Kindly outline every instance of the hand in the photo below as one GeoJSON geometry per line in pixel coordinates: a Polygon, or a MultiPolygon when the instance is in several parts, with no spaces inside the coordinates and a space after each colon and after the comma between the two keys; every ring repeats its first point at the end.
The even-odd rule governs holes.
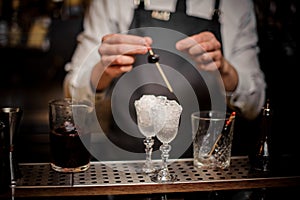
{"type": "Polygon", "coordinates": [[[205,70],[210,71],[218,69],[222,67],[224,61],[223,60],[223,56],[221,50],[221,44],[216,38],[213,33],[206,31],[192,36],[184,39],[176,43],[176,48],[180,51],[187,52],[196,63],[199,68],[205,70]]]}
{"type": "Polygon", "coordinates": [[[203,70],[210,71],[219,70],[223,80],[226,91],[233,91],[237,87],[238,81],[238,77],[237,73],[235,69],[223,56],[221,49],[221,43],[217,39],[214,34],[208,31],[205,31],[179,41],[176,44],[176,48],[181,51],[188,53],[195,62],[199,68],[203,70]]]}
{"type": "Polygon", "coordinates": [[[97,64],[92,73],[92,83],[97,86],[97,89],[100,90],[105,89],[110,83],[113,79],[118,77],[122,74],[131,70],[135,61],[135,55],[140,54],[145,54],[148,52],[148,48],[152,43],[152,39],[148,37],[143,37],[131,35],[123,34],[109,34],[102,37],[102,42],[98,50],[101,57],[101,61],[97,64]],[[95,83],[99,78],[101,75],[100,81],[96,85],[95,83]]]}

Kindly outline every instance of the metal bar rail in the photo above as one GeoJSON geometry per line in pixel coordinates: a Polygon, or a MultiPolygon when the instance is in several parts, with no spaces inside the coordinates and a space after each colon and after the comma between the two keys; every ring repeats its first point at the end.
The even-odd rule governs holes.
{"type": "MultiPolygon", "coordinates": [[[[152,182],[149,176],[140,172],[144,161],[122,161],[92,162],[90,167],[87,171],[78,173],[59,173],[52,170],[49,163],[23,163],[19,165],[23,176],[17,183],[15,190],[15,197],[78,196],[103,195],[147,194],[161,193],[187,192],[221,190],[232,190],[256,188],[300,186],[300,176],[282,176],[272,177],[258,173],[253,173],[250,167],[248,157],[232,157],[231,162],[231,166],[227,169],[222,170],[218,169],[199,169],[194,167],[192,159],[186,159],[170,160],[169,170],[177,175],[177,180],[173,183],[160,184],[152,182]]],[[[155,164],[159,167],[160,161],[154,160],[155,164]]]]}

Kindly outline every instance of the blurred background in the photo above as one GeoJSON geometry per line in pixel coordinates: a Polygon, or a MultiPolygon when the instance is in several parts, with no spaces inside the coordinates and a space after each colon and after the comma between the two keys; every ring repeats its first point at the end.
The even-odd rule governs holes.
{"type": "MultiPolygon", "coordinates": [[[[23,150],[19,152],[19,161],[34,162],[48,161],[49,150],[48,145],[48,101],[54,98],[63,97],[62,83],[65,75],[64,66],[70,60],[76,45],[76,36],[82,29],[83,16],[89,4],[89,0],[0,0],[0,53],[1,63],[0,82],[0,106],[18,106],[24,109],[23,118],[20,129],[20,143],[18,148],[23,150]]],[[[274,144],[276,153],[282,157],[290,157],[290,155],[298,155],[299,135],[296,118],[300,112],[297,103],[298,82],[296,58],[298,53],[297,47],[296,30],[297,23],[296,16],[297,11],[296,0],[254,0],[257,17],[257,29],[259,34],[260,58],[261,66],[265,74],[268,86],[267,95],[274,110],[274,118],[273,122],[276,126],[273,131],[274,144]]],[[[239,119],[241,126],[237,127],[234,137],[233,155],[247,154],[251,148],[257,135],[258,121],[249,122],[239,119]]]]}
{"type": "Polygon", "coordinates": [[[48,123],[48,101],[54,98],[63,97],[62,82],[65,75],[64,67],[65,63],[69,61],[76,45],[76,36],[82,29],[82,21],[84,13],[89,1],[74,0],[0,0],[0,55],[1,59],[0,88],[1,95],[0,106],[20,106],[24,111],[23,117],[20,129],[20,149],[22,148],[20,160],[31,157],[32,161],[48,159],[48,132],[49,128],[48,123]]]}

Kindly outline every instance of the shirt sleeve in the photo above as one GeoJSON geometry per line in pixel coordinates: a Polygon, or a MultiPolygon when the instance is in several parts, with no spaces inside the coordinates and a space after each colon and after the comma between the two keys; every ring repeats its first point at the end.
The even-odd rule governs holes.
{"type": "Polygon", "coordinates": [[[77,46],[70,62],[65,65],[65,70],[67,74],[64,80],[64,91],[66,96],[70,96],[77,99],[82,100],[94,101],[94,97],[95,93],[94,89],[91,87],[90,78],[93,67],[100,61],[100,56],[98,52],[98,48],[101,42],[101,38],[106,34],[113,32],[113,27],[110,20],[110,16],[112,12],[111,9],[113,6],[109,5],[114,2],[110,1],[101,1],[95,0],[91,1],[90,5],[85,15],[83,23],[83,32],[80,33],[77,38],[77,46]]]}
{"type": "MultiPolygon", "coordinates": [[[[258,55],[259,53],[257,29],[256,28],[256,20],[252,2],[245,0],[245,4],[235,3],[240,7],[234,9],[239,11],[240,17],[235,19],[232,11],[232,15],[227,13],[227,20],[224,25],[224,35],[226,38],[224,46],[225,51],[224,51],[226,59],[234,66],[238,74],[239,81],[236,90],[232,93],[228,94],[228,106],[240,112],[242,116],[248,119],[253,119],[258,116],[265,101],[265,95],[266,84],[264,74],[260,67],[258,55]],[[229,24],[233,22],[237,24],[229,24]]],[[[231,9],[233,8],[228,8],[227,12],[231,9]]]]}

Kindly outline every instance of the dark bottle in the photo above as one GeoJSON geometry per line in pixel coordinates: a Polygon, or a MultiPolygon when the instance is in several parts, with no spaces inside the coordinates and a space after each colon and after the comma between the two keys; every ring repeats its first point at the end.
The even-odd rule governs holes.
{"type": "Polygon", "coordinates": [[[271,170],[272,162],[272,140],[271,136],[272,130],[271,131],[272,125],[272,117],[273,113],[270,107],[270,103],[269,98],[266,102],[266,103],[261,112],[260,125],[260,134],[258,138],[257,145],[255,149],[255,153],[253,156],[252,166],[254,170],[260,170],[258,171],[268,172],[271,170]]]}
{"type": "Polygon", "coordinates": [[[10,183],[10,176],[9,157],[9,150],[7,147],[7,141],[8,141],[4,131],[5,126],[3,122],[1,120],[0,123],[0,195],[8,192],[9,191],[10,183]]]}

